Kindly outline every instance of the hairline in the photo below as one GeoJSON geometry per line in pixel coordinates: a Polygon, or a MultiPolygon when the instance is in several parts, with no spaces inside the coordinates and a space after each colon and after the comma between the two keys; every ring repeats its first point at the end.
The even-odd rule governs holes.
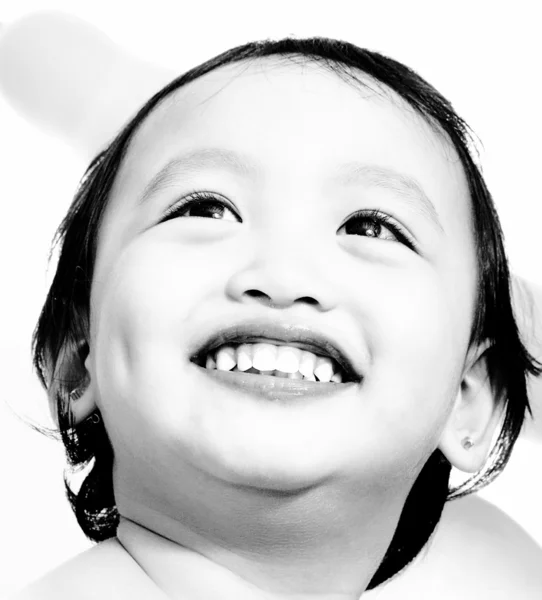
{"type": "Polygon", "coordinates": [[[294,65],[303,67],[307,64],[337,77],[360,93],[363,89],[367,89],[377,96],[386,100],[410,116],[420,118],[440,140],[444,148],[452,151],[461,164],[462,171],[467,180],[467,174],[456,147],[446,130],[433,117],[418,110],[405,98],[387,84],[357,66],[349,65],[336,60],[315,55],[309,55],[294,53],[285,53],[243,58],[219,66],[189,81],[175,87],[154,106],[141,120],[134,129],[131,134],[119,163],[119,173],[126,166],[131,157],[138,139],[144,132],[146,127],[152,127],[148,122],[160,110],[166,111],[170,108],[182,102],[184,94],[189,93],[191,84],[196,83],[207,76],[224,70],[240,68],[222,87],[199,104],[207,102],[240,77],[253,65],[258,64],[262,65],[262,73],[269,68],[294,65]]]}

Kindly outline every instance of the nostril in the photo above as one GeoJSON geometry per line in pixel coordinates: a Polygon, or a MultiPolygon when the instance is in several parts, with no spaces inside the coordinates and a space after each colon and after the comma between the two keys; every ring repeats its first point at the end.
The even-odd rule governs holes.
{"type": "Polygon", "coordinates": [[[255,289],[245,291],[245,293],[248,297],[256,299],[269,308],[278,308],[286,306],[289,306],[294,303],[301,302],[311,305],[318,305],[318,301],[312,297],[306,296],[297,299],[293,302],[288,298],[273,298],[266,294],[255,289]]]}
{"type": "Polygon", "coordinates": [[[308,304],[312,305],[316,305],[319,303],[314,298],[310,297],[303,297],[299,299],[300,303],[302,301],[308,304]]]}
{"type": "Polygon", "coordinates": [[[258,298],[264,297],[267,301],[271,301],[270,297],[266,294],[258,290],[254,289],[245,292],[246,295],[250,297],[256,298],[260,299],[258,298]]]}
{"type": "Polygon", "coordinates": [[[284,305],[288,306],[291,302],[282,303],[278,302],[274,302],[271,297],[264,293],[258,290],[248,290],[245,294],[251,298],[253,298],[265,306],[269,308],[277,308],[284,305]]]}

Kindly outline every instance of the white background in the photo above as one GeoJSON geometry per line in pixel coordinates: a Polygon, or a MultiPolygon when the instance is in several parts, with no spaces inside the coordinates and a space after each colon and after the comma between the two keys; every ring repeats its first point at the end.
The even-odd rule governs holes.
{"type": "MultiPolygon", "coordinates": [[[[542,285],[541,193],[542,133],[540,70],[542,51],[538,2],[414,1],[287,2],[227,1],[163,1],[123,3],[109,0],[42,2],[19,0],[0,0],[0,21],[6,24],[25,14],[42,8],[61,9],[86,19],[136,55],[182,72],[233,46],[253,40],[288,35],[338,37],[393,57],[413,68],[450,99],[484,144],[481,158],[485,176],[502,220],[512,270],[530,280],[542,285]]],[[[1,397],[0,408],[0,469],[1,475],[0,520],[2,563],[5,568],[0,576],[0,595],[19,588],[91,545],[80,531],[64,496],[62,472],[65,465],[62,445],[36,434],[15,415],[50,426],[45,396],[31,367],[30,341],[52,273],[47,274],[47,258],[53,234],[68,207],[86,163],[59,139],[49,136],[22,119],[0,96],[0,182],[1,216],[0,254],[2,281],[0,320],[1,397]]],[[[506,472],[481,494],[508,512],[542,544],[541,488],[542,444],[525,440],[519,442],[506,472]]]]}

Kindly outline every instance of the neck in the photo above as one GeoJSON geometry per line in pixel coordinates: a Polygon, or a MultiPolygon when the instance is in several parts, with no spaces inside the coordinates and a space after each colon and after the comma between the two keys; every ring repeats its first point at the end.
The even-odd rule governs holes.
{"type": "Polygon", "coordinates": [[[370,500],[359,492],[350,494],[318,487],[293,494],[281,495],[267,490],[223,489],[221,494],[201,493],[183,499],[182,511],[155,499],[143,503],[133,494],[115,493],[121,517],[117,533],[120,543],[167,596],[175,600],[201,600],[213,597],[241,600],[358,600],[377,569],[391,540],[404,500],[385,505],[382,498],[370,500]]]}

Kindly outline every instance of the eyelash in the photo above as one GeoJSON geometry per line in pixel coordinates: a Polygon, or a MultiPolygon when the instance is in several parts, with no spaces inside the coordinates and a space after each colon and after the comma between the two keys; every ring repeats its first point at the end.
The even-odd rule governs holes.
{"type": "MultiPolygon", "coordinates": [[[[399,241],[414,251],[418,252],[417,245],[409,234],[408,234],[387,215],[375,209],[358,211],[351,215],[346,223],[354,219],[362,220],[385,226],[399,241]]],[[[186,209],[194,205],[209,204],[221,205],[236,213],[232,206],[226,201],[216,196],[206,192],[194,192],[166,211],[161,222],[164,222],[178,216],[186,209]]]]}

